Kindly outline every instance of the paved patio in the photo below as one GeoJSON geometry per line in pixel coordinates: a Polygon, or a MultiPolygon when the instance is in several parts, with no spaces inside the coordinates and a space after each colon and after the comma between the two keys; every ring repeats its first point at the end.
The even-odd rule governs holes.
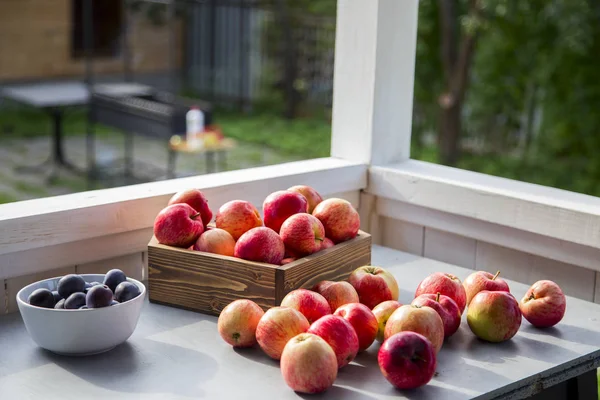
{"type": "MultiPolygon", "coordinates": [[[[42,136],[38,138],[11,138],[0,139],[0,203],[64,194],[80,191],[88,190],[89,186],[85,178],[63,170],[51,182],[47,178],[50,173],[25,173],[15,169],[20,166],[41,164],[50,155],[50,140],[48,136],[42,136]]],[[[134,142],[134,174],[145,182],[166,179],[167,154],[166,142],[135,135],[134,142]]],[[[297,157],[277,152],[265,147],[242,142],[227,155],[226,170],[232,170],[279,163],[296,160],[297,157]]],[[[96,147],[97,161],[102,166],[117,165],[110,174],[117,174],[123,157],[124,135],[117,133],[103,133],[97,138],[96,147]]],[[[85,135],[70,136],[65,139],[65,154],[72,163],[83,168],[85,164],[85,135]]],[[[185,176],[205,173],[205,163],[201,156],[180,154],[177,160],[177,176],[185,176]]],[[[100,188],[119,186],[134,183],[119,176],[114,176],[100,181],[95,187],[100,188]]],[[[222,170],[218,163],[217,171],[222,170]]]]}

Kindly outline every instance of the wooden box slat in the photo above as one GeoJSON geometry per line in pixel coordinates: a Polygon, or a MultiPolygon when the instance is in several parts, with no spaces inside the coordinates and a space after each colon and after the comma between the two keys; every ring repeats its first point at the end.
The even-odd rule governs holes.
{"type": "Polygon", "coordinates": [[[290,291],[299,288],[309,288],[321,280],[345,280],[353,270],[360,266],[371,264],[371,236],[361,230],[356,238],[283,266],[252,262],[236,258],[160,245],[154,237],[148,245],[149,289],[149,300],[153,302],[216,315],[233,300],[245,298],[253,300],[264,309],[279,305],[284,296],[290,291]]]}

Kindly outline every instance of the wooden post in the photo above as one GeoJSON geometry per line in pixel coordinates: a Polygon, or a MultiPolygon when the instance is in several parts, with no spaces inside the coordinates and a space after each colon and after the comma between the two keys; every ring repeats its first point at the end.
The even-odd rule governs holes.
{"type": "Polygon", "coordinates": [[[369,164],[382,165],[403,161],[410,157],[410,146],[418,9],[418,0],[338,0],[335,61],[332,141],[331,156],[369,164]]]}

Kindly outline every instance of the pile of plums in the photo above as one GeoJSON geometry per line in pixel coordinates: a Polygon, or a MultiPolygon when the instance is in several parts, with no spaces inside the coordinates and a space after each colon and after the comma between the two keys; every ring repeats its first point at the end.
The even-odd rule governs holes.
{"type": "Polygon", "coordinates": [[[113,269],[108,271],[104,278],[103,283],[95,282],[88,283],[80,276],[75,274],[71,274],[64,276],[58,281],[57,290],[53,291],[43,288],[37,289],[28,297],[28,301],[31,305],[45,308],[64,309],[70,310],[81,309],[89,309],[107,307],[128,301],[140,295],[140,290],[137,285],[127,281],[126,275],[120,269],[113,269]]]}

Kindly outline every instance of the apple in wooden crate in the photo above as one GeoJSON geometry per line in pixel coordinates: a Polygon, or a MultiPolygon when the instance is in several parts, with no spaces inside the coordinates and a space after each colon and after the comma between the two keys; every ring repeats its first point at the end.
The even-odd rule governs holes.
{"type": "Polygon", "coordinates": [[[252,301],[244,299],[234,301],[225,307],[221,312],[219,316],[217,325],[219,334],[228,343],[234,347],[250,347],[257,343],[256,338],[256,331],[258,324],[264,313],[261,307],[252,301]]]}
{"type": "Polygon", "coordinates": [[[365,350],[371,346],[375,340],[378,330],[378,323],[376,318],[370,309],[362,303],[350,303],[337,308],[333,315],[340,316],[349,322],[356,332],[359,342],[359,352],[365,350]]]}
{"type": "Polygon", "coordinates": [[[299,193],[286,190],[277,191],[267,196],[263,203],[264,222],[265,226],[270,228],[279,234],[282,224],[291,216],[298,213],[307,213],[308,207],[307,199],[299,193]]]}
{"type": "Polygon", "coordinates": [[[243,234],[238,240],[235,245],[234,252],[234,256],[251,261],[261,262],[280,265],[284,257],[285,248],[280,236],[276,232],[269,228],[263,227],[257,227],[251,229],[243,234]]]}
{"type": "Polygon", "coordinates": [[[354,208],[351,203],[343,199],[335,198],[332,198],[321,201],[315,208],[312,214],[321,221],[325,229],[325,236],[332,240],[335,244],[352,239],[357,236],[360,226],[360,218],[358,213],[354,208]]]}
{"type": "Polygon", "coordinates": [[[326,315],[312,324],[308,330],[308,333],[316,334],[325,340],[335,352],[338,364],[338,368],[342,368],[351,362],[357,355],[359,347],[359,342],[357,334],[351,324],[342,317],[331,315],[326,315]]]}
{"type": "Polygon", "coordinates": [[[422,306],[420,307],[427,306],[433,308],[438,314],[442,320],[444,327],[444,335],[446,339],[451,336],[459,329],[461,321],[461,313],[456,303],[450,297],[438,294],[423,294],[419,296],[412,301],[411,305],[422,306]]]}
{"type": "Polygon", "coordinates": [[[311,323],[326,315],[331,314],[331,309],[326,299],[316,292],[305,289],[297,289],[288,293],[281,301],[281,306],[295,309],[302,313],[307,319],[311,323]]]}
{"type": "Polygon", "coordinates": [[[418,287],[415,294],[415,298],[422,294],[435,294],[439,293],[449,297],[455,301],[459,308],[462,316],[466,305],[466,292],[459,278],[451,274],[437,272],[430,275],[421,282],[418,287]]]}
{"type": "Polygon", "coordinates": [[[500,270],[495,275],[484,271],[476,271],[471,274],[464,280],[463,284],[466,294],[466,305],[468,306],[473,297],[479,292],[484,290],[491,291],[501,291],[510,292],[509,286],[503,279],[499,278],[500,270]]]}
{"type": "Polygon", "coordinates": [[[321,222],[315,217],[306,213],[299,213],[291,216],[285,220],[280,229],[280,235],[287,250],[299,255],[308,255],[316,252],[320,250],[325,236],[324,228],[321,222]]]}
{"type": "Polygon", "coordinates": [[[442,319],[434,309],[426,306],[422,307],[413,305],[404,305],[395,310],[388,320],[386,326],[384,333],[384,339],[386,340],[397,333],[405,331],[412,331],[423,335],[431,342],[436,352],[439,352],[443,344],[444,338],[444,327],[442,319]]]}
{"type": "Polygon", "coordinates": [[[321,281],[314,286],[312,290],[322,295],[327,301],[332,311],[336,310],[342,305],[350,303],[359,303],[359,298],[357,292],[351,284],[345,281],[333,282],[335,281],[321,281]]]}
{"type": "Polygon", "coordinates": [[[415,389],[428,383],[434,375],[437,364],[436,353],[430,341],[422,335],[415,332],[405,331],[396,334],[387,339],[380,348],[378,354],[378,362],[380,369],[384,376],[391,384],[400,389],[415,389]]]}
{"type": "Polygon", "coordinates": [[[309,186],[303,185],[297,185],[289,188],[288,190],[302,194],[307,200],[308,204],[308,213],[312,213],[314,209],[319,203],[323,201],[322,197],[316,190],[309,186]]]}
{"type": "Polygon", "coordinates": [[[566,309],[566,298],[560,287],[555,282],[548,280],[542,280],[533,284],[522,299],[519,305],[523,316],[533,325],[540,328],[544,328],[553,326],[560,322],[564,316],[566,309]]]}
{"type": "Polygon", "coordinates": [[[362,266],[353,271],[348,280],[350,284],[354,287],[358,294],[360,302],[372,309],[380,303],[389,300],[397,300],[399,295],[399,290],[398,285],[393,275],[382,268],[374,266],[362,266]]]}
{"type": "Polygon", "coordinates": [[[198,189],[188,189],[179,192],[173,195],[169,201],[168,205],[184,203],[189,205],[197,211],[200,215],[205,227],[212,221],[213,214],[210,208],[209,209],[208,201],[202,191],[198,189]]]}
{"type": "Polygon", "coordinates": [[[321,249],[319,250],[325,250],[325,249],[333,247],[335,245],[332,240],[326,237],[325,237],[322,242],[321,245],[321,249]]]}
{"type": "Polygon", "coordinates": [[[376,341],[383,342],[384,340],[384,333],[387,322],[389,318],[393,313],[396,309],[402,306],[402,304],[395,300],[389,300],[381,303],[372,309],[372,311],[377,320],[378,324],[378,329],[376,337],[376,341]]]}
{"type": "Polygon", "coordinates": [[[165,208],[159,212],[155,219],[153,228],[154,234],[159,243],[172,246],[187,248],[193,245],[204,230],[204,225],[199,213],[193,208],[187,204],[173,204],[165,208]]]}
{"type": "Polygon", "coordinates": [[[249,202],[241,200],[232,200],[222,205],[219,209],[216,216],[216,228],[223,229],[230,233],[236,242],[243,234],[253,228],[262,226],[262,222],[258,210],[249,202]]]}
{"type": "Polygon", "coordinates": [[[197,240],[193,247],[193,250],[229,256],[234,256],[235,241],[231,235],[225,230],[217,228],[213,228],[211,229],[207,229],[197,240]]]}
{"type": "Polygon", "coordinates": [[[302,333],[292,338],[284,347],[280,363],[282,375],[287,385],[295,391],[301,393],[320,393],[332,386],[337,376],[338,365],[335,353],[329,344],[323,339],[316,335],[308,333],[302,333]]]}
{"type": "Polygon", "coordinates": [[[259,345],[264,352],[270,357],[277,360],[280,359],[284,348],[288,341],[298,334],[306,332],[310,326],[308,320],[298,311],[292,308],[286,307],[272,307],[262,317],[259,322],[256,329],[256,338],[259,345]]]}
{"type": "Polygon", "coordinates": [[[517,332],[521,324],[522,316],[518,303],[512,294],[502,291],[481,291],[474,296],[469,306],[467,313],[467,322],[472,332],[481,339],[491,342],[502,342],[511,339],[517,332]]]}

